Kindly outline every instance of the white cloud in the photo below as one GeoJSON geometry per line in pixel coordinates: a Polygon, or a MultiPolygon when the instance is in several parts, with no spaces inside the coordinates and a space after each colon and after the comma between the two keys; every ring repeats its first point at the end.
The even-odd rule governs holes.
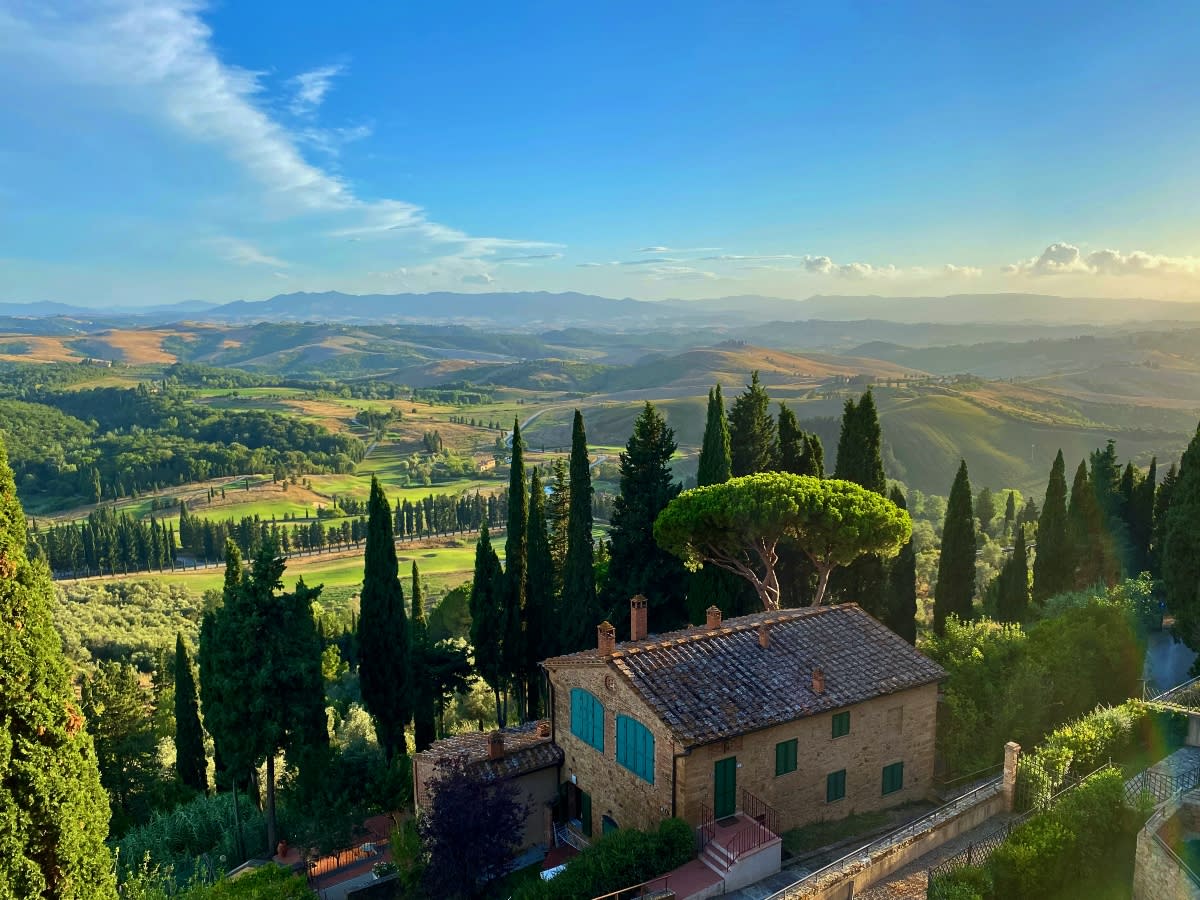
{"type": "Polygon", "coordinates": [[[491,285],[495,280],[489,273],[484,272],[479,274],[469,275],[465,275],[460,278],[461,282],[465,284],[480,285],[491,285]]]}
{"type": "Polygon", "coordinates": [[[983,271],[980,267],[966,266],[962,266],[948,263],[943,266],[943,273],[950,276],[965,278],[977,278],[983,276],[983,271]]]}
{"type": "Polygon", "coordinates": [[[1129,275],[1152,276],[1200,276],[1200,257],[1188,256],[1174,257],[1137,250],[1127,252],[1111,249],[1103,249],[1085,253],[1077,246],[1064,242],[1056,242],[1047,247],[1041,255],[1004,266],[1002,271],[1008,274],[1039,276],[1069,274],[1125,276],[1129,275]]]}
{"type": "MultiPolygon", "coordinates": [[[[272,117],[264,104],[259,74],[223,63],[214,49],[212,31],[200,16],[207,6],[196,0],[59,0],[0,10],[0,56],[45,80],[93,91],[107,103],[157,121],[180,136],[218,149],[264,190],[259,207],[269,216],[322,216],[328,223],[325,233],[346,237],[399,232],[425,245],[452,244],[461,255],[487,255],[507,249],[548,248],[557,244],[474,236],[430,220],[422,207],[401,200],[360,198],[341,177],[307,161],[298,148],[305,143],[328,146],[364,136],[363,126],[329,134],[304,128],[294,132],[272,117]]],[[[316,109],[341,67],[326,66],[297,77],[295,100],[302,110],[316,109]]]]}
{"type": "Polygon", "coordinates": [[[339,64],[325,66],[297,75],[289,81],[295,92],[289,108],[293,114],[301,117],[312,115],[321,104],[332,85],[333,79],[344,72],[344,66],[339,64]]]}
{"type": "Polygon", "coordinates": [[[242,265],[266,265],[278,268],[286,268],[290,266],[288,262],[264,252],[249,242],[231,237],[213,239],[212,243],[219,248],[224,259],[242,265]]]}

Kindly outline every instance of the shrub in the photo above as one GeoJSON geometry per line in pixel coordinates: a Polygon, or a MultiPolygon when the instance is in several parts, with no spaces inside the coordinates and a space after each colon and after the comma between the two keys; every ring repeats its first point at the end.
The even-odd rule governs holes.
{"type": "Polygon", "coordinates": [[[679,819],[667,819],[661,823],[656,832],[648,833],[632,829],[622,829],[611,833],[568,862],[564,871],[550,881],[527,882],[516,893],[517,900],[571,900],[578,897],[591,897],[650,880],[688,862],[695,854],[695,837],[691,826],[679,819]]]}

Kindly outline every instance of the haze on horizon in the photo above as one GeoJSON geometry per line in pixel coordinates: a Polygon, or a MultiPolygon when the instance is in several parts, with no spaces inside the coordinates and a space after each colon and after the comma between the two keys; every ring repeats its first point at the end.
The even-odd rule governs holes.
{"type": "Polygon", "coordinates": [[[1200,299],[1196,96],[1200,62],[1194,51],[1200,8],[1152,1],[1136,7],[1017,3],[992,11],[939,2],[894,9],[868,4],[807,10],[775,2],[745,10],[714,3],[610,4],[591,10],[547,4],[426,6],[296,3],[212,4],[189,0],[0,0],[0,113],[8,126],[0,156],[0,302],[56,301],[93,306],[257,299],[292,291],[568,290],[639,299],[756,294],[800,299],[816,294],[910,296],[1011,291],[1089,297],[1200,299]]]}

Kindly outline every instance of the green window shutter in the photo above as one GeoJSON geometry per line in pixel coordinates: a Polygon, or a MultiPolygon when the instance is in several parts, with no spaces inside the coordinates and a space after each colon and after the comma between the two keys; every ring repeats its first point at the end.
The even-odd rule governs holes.
{"type": "Polygon", "coordinates": [[[837,738],[849,734],[850,730],[850,711],[836,713],[832,718],[832,737],[837,738]]]}
{"type": "Polygon", "coordinates": [[[882,792],[884,795],[896,792],[903,788],[903,762],[897,762],[883,768],[882,787],[882,792]]]}
{"type": "Polygon", "coordinates": [[[581,792],[581,829],[584,835],[588,837],[592,836],[593,831],[592,826],[592,799],[590,794],[586,792],[581,792]]]}
{"type": "Polygon", "coordinates": [[[776,777],[795,771],[797,767],[798,739],[793,739],[776,744],[776,777]]]}
{"type": "Polygon", "coordinates": [[[654,784],[655,742],[653,733],[636,719],[618,714],[616,724],[616,754],[617,762],[651,784],[654,784]]]}
{"type": "Polygon", "coordinates": [[[846,793],[846,770],[842,769],[837,772],[831,773],[827,776],[827,802],[833,802],[843,799],[846,793]]]}

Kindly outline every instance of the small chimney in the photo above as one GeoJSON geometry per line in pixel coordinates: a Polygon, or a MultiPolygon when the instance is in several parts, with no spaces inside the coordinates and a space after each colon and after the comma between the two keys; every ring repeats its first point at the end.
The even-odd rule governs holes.
{"type": "Polygon", "coordinates": [[[821,695],[825,692],[825,676],[822,668],[816,666],[812,673],[812,689],[814,694],[821,695]]]}
{"type": "Polygon", "coordinates": [[[645,639],[648,634],[647,601],[645,597],[639,594],[634,596],[631,600],[631,641],[637,641],[645,639]]]}
{"type": "Polygon", "coordinates": [[[551,737],[551,726],[549,721],[542,721],[538,723],[537,730],[537,735],[543,738],[547,738],[551,737]]]}
{"type": "Polygon", "coordinates": [[[505,754],[504,747],[504,737],[502,732],[498,731],[493,731],[488,736],[488,760],[498,760],[503,759],[505,754]]]}
{"type": "Polygon", "coordinates": [[[706,609],[706,626],[707,630],[712,631],[720,627],[722,620],[722,612],[717,606],[713,605],[706,609]]]}
{"type": "Polygon", "coordinates": [[[769,648],[770,640],[769,625],[765,620],[758,625],[758,642],[760,647],[764,649],[769,648]]]}
{"type": "Polygon", "coordinates": [[[616,642],[615,629],[613,625],[606,620],[597,626],[598,642],[598,648],[600,656],[605,657],[609,657],[615,652],[616,642]]]}

